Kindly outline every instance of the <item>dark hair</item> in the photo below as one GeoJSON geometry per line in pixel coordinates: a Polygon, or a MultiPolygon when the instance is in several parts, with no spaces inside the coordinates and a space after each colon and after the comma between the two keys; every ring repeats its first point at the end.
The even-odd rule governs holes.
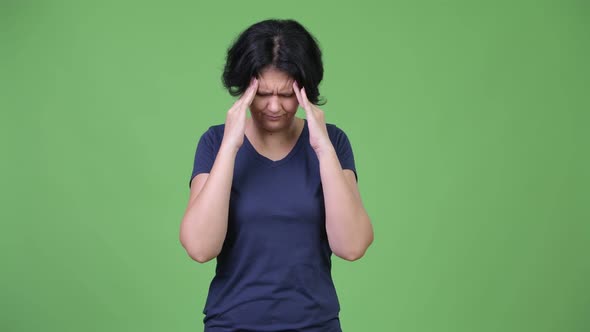
{"type": "Polygon", "coordinates": [[[258,76],[264,67],[271,66],[285,72],[299,83],[300,88],[304,87],[309,100],[316,105],[325,104],[325,100],[320,101],[318,86],[323,78],[323,67],[320,48],[316,39],[299,23],[293,20],[284,20],[270,19],[253,24],[239,35],[227,52],[227,56],[222,79],[224,86],[232,96],[242,95],[247,88],[252,77],[258,76]]]}

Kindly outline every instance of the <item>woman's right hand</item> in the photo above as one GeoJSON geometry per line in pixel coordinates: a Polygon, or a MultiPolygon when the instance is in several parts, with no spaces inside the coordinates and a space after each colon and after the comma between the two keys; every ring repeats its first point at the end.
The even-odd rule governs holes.
{"type": "Polygon", "coordinates": [[[239,149],[243,143],[245,133],[246,115],[246,110],[251,104],[257,91],[258,85],[258,81],[256,78],[252,78],[249,86],[239,99],[234,103],[227,113],[225,124],[224,134],[222,144],[230,148],[239,149]]]}

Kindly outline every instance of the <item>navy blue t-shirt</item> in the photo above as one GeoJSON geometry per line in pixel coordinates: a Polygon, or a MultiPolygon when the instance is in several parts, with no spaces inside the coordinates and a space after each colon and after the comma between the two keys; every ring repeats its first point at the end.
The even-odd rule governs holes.
{"type": "MultiPolygon", "coordinates": [[[[331,275],[331,252],[326,233],[324,200],[317,156],[310,145],[308,126],[305,120],[304,128],[293,149],[281,160],[273,161],[258,153],[246,137],[236,156],[229,208],[228,229],[223,247],[217,258],[216,274],[211,283],[204,311],[205,332],[229,331],[297,331],[314,332],[341,331],[339,320],[339,303],[331,275]]],[[[223,137],[224,124],[210,127],[201,137],[197,147],[191,179],[199,173],[210,173],[223,137]]],[[[352,149],[346,134],[333,124],[327,124],[328,133],[343,169],[350,169],[356,172],[352,149]]]]}

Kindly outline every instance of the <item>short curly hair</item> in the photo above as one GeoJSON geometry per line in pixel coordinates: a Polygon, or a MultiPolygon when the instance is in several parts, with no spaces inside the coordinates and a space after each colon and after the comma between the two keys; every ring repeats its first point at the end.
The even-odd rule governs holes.
{"type": "Polygon", "coordinates": [[[270,66],[285,72],[297,82],[301,88],[304,87],[309,101],[317,105],[325,104],[325,99],[320,97],[318,86],[323,78],[323,71],[322,54],[317,40],[301,24],[294,20],[269,19],[253,24],[240,34],[234,42],[228,49],[222,80],[224,86],[233,97],[243,94],[247,88],[252,77],[258,76],[264,68],[270,66]]]}

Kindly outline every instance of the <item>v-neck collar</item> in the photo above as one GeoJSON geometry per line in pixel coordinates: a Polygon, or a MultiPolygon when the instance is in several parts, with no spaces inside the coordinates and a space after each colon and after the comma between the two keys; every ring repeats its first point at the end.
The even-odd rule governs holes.
{"type": "Polygon", "coordinates": [[[308,128],[307,127],[307,120],[303,118],[304,122],[303,129],[300,134],[295,144],[289,153],[283,158],[279,160],[274,161],[259,153],[254,147],[249,140],[245,134],[244,137],[244,143],[249,150],[255,155],[256,159],[271,167],[276,167],[281,165],[285,163],[290,159],[296,154],[303,144],[304,139],[303,139],[305,135],[307,135],[308,128]]]}

